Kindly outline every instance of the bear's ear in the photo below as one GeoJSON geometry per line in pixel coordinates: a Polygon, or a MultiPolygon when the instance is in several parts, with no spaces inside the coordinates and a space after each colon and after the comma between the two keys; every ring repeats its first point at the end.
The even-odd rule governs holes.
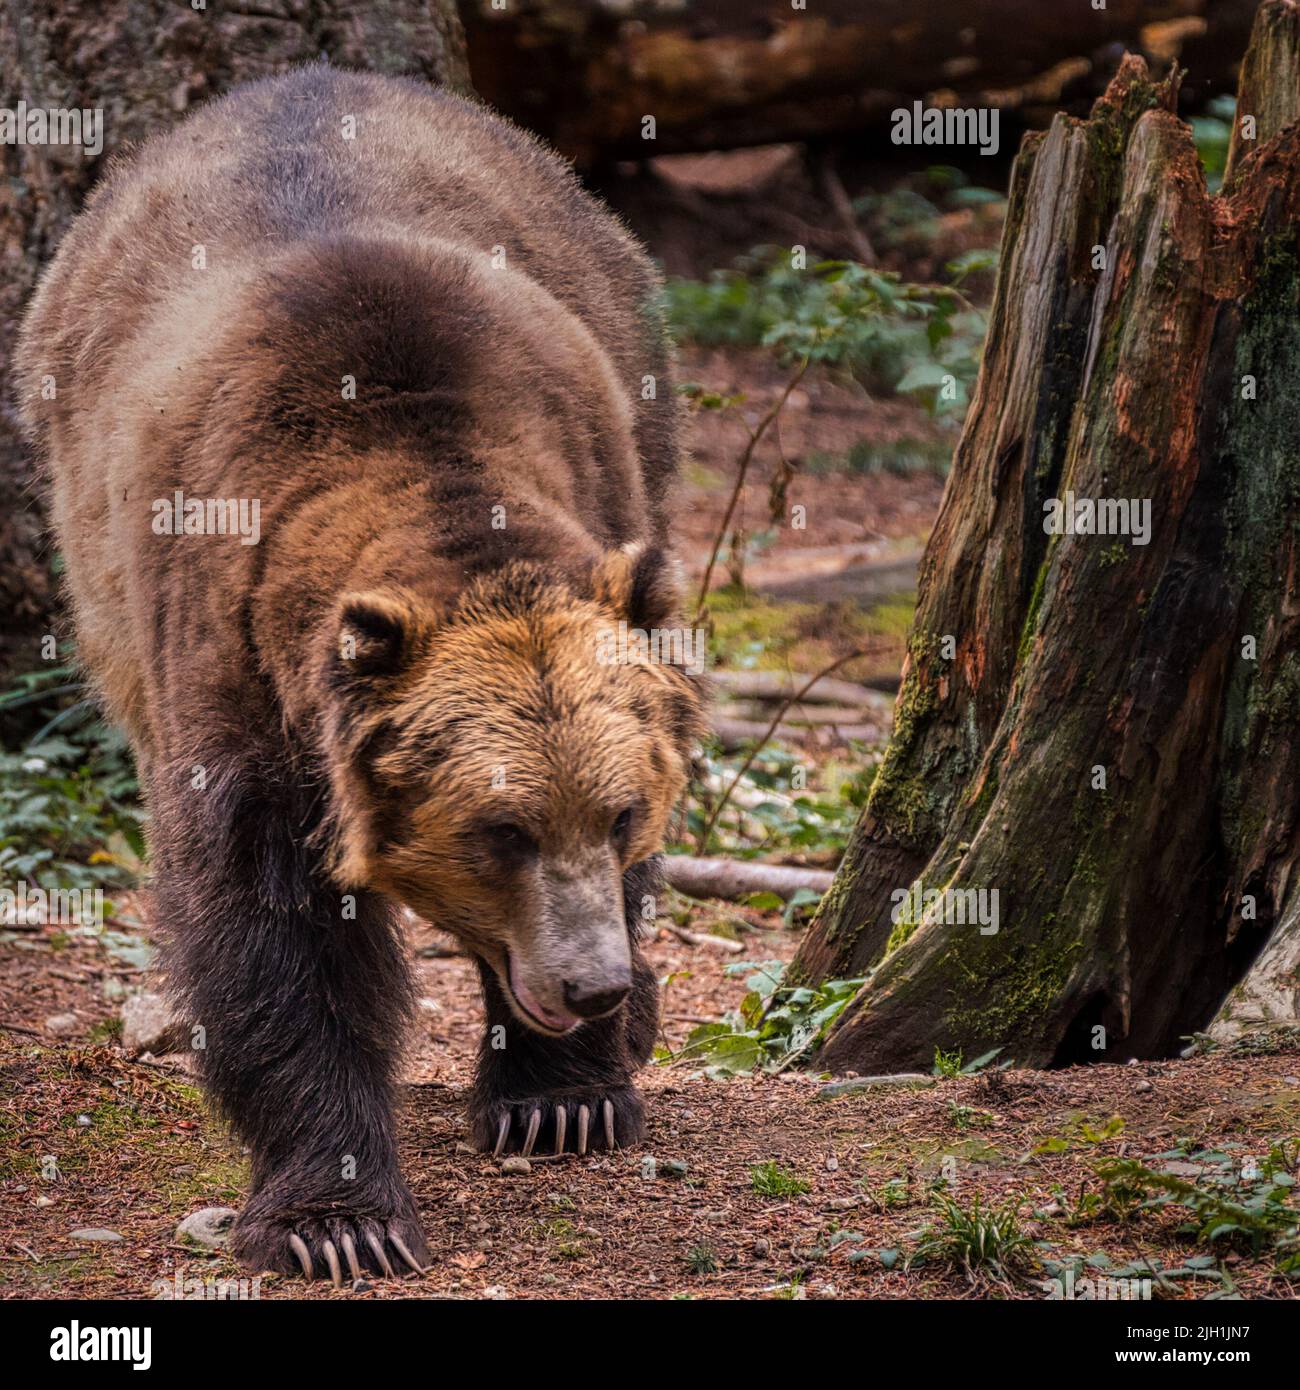
{"type": "Polygon", "coordinates": [[[354,680],[370,681],[398,676],[410,665],[422,648],[428,626],[412,596],[396,589],[346,593],[338,603],[334,662],[336,675],[344,683],[354,680]]]}
{"type": "Polygon", "coordinates": [[[681,567],[674,556],[663,547],[636,542],[606,553],[596,564],[593,580],[594,595],[597,601],[628,622],[630,627],[647,630],[672,626],[680,615],[684,583],[681,567]]]}

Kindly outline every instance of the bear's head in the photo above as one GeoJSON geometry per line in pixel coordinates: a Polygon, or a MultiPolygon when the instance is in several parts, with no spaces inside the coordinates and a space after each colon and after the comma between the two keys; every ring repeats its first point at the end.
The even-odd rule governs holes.
{"type": "Polygon", "coordinates": [[[532,1029],[556,1035],[619,1007],[631,985],[630,943],[624,908],[623,873],[660,850],[670,816],[687,782],[692,747],[703,727],[702,635],[677,625],[677,572],[663,551],[632,546],[605,554],[576,580],[562,580],[529,565],[513,564],[474,581],[445,613],[408,590],[386,588],[344,595],[333,617],[325,746],[333,793],[333,872],[341,886],[363,886],[387,895],[456,936],[494,970],[517,1016],[532,1029]]]}

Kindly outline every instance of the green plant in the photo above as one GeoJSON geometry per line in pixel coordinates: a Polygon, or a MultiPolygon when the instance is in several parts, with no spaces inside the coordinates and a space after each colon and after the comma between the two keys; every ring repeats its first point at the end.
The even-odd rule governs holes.
{"type": "Polygon", "coordinates": [[[1259,1165],[1243,1165],[1238,1156],[1221,1150],[1197,1151],[1175,1150],[1146,1161],[1126,1158],[1104,1159],[1095,1165],[1109,1207],[1127,1214],[1181,1207],[1188,1214],[1178,1233],[1209,1246],[1227,1242],[1246,1245],[1256,1255],[1269,1248],[1274,1252],[1281,1273],[1300,1272],[1300,1210],[1294,1205],[1296,1153],[1285,1144],[1273,1146],[1267,1158],[1259,1165]],[[1164,1161],[1180,1165],[1176,1172],[1149,1166],[1164,1161]]]}
{"type": "Polygon", "coordinates": [[[1126,1121],[1120,1115],[1114,1115],[1102,1124],[1096,1125],[1084,1118],[1077,1119],[1071,1127],[1069,1136],[1050,1136],[1036,1144],[1031,1151],[1034,1155],[1066,1152],[1077,1143],[1096,1145],[1107,1142],[1119,1136],[1124,1130],[1126,1121]]]}
{"type": "Polygon", "coordinates": [[[973,1128],[978,1128],[988,1124],[992,1117],[988,1111],[980,1110],[949,1100],[948,1105],[948,1117],[957,1131],[964,1133],[973,1128]]]}
{"type": "Polygon", "coordinates": [[[963,1270],[970,1279],[979,1274],[987,1274],[1004,1281],[1024,1273],[1036,1263],[1035,1244],[1019,1223],[1023,1199],[1010,1200],[998,1207],[985,1206],[977,1193],[968,1206],[963,1206],[950,1196],[940,1193],[933,1198],[939,1210],[939,1219],[922,1232],[908,1264],[926,1262],[963,1270]]]}
{"type": "Polygon", "coordinates": [[[715,1252],[708,1244],[695,1245],[687,1252],[686,1263],[691,1273],[698,1275],[707,1275],[717,1272],[719,1265],[715,1252]]]}
{"type": "Polygon", "coordinates": [[[65,702],[81,688],[69,682],[70,669],[62,667],[27,675],[0,698],[0,710],[37,709],[43,721],[22,747],[0,751],[0,877],[47,889],[90,889],[134,884],[141,870],[145,850],[137,781],[129,749],[120,733],[100,722],[90,701],[65,702]]]}
{"type": "MultiPolygon", "coordinates": [[[[730,270],[717,271],[705,282],[669,278],[665,288],[665,311],[672,331],[680,338],[706,345],[765,346],[786,364],[817,364],[847,371],[871,390],[916,394],[936,414],[951,412],[961,418],[976,374],[986,319],[954,286],[905,283],[897,274],[872,269],[853,261],[825,261],[795,269],[787,251],[759,247],[730,270]]],[[[953,263],[958,279],[969,273],[974,264],[953,263]]]]}
{"type": "MultiPolygon", "coordinates": [[[[685,830],[698,852],[750,858],[780,853],[841,853],[857,819],[861,781],[850,778],[832,790],[793,789],[796,771],[806,770],[807,756],[768,742],[751,758],[742,753],[723,754],[715,743],[707,742],[698,756],[685,807],[685,830]],[[719,804],[723,791],[729,792],[725,803],[719,804]]],[[[810,900],[801,897],[799,907],[810,900]]]]}
{"type": "Polygon", "coordinates": [[[759,1195],[770,1197],[790,1197],[809,1192],[810,1184],[776,1161],[770,1161],[751,1166],[750,1173],[752,1190],[759,1195]]]}
{"type": "Polygon", "coordinates": [[[911,1199],[906,1178],[894,1178],[886,1181],[875,1192],[875,1199],[882,1209],[887,1210],[908,1205],[911,1199]]]}
{"type": "MultiPolygon", "coordinates": [[[[947,1053],[936,1047],[933,1066],[933,1074],[940,1077],[951,1078],[978,1074],[994,1060],[1002,1051],[1002,1046],[984,1053],[968,1063],[963,1062],[963,1052],[959,1049],[947,1053]]],[[[997,1070],[1006,1070],[1011,1064],[1009,1060],[1001,1064],[997,1070]]]]}
{"type": "Polygon", "coordinates": [[[779,1071],[817,1046],[862,983],[862,978],[830,981],[815,987],[781,985],[785,964],[780,961],[734,963],[726,968],[729,975],[753,972],[746,981],[747,991],[738,1011],[717,1022],[697,1025],[678,1052],[661,1049],[656,1059],[667,1065],[691,1061],[703,1063],[706,1075],[724,1077],[754,1070],[779,1071]]]}
{"type": "Polygon", "coordinates": [[[1193,137],[1200,160],[1205,170],[1208,188],[1211,193],[1217,192],[1222,184],[1236,111],[1236,100],[1230,96],[1220,96],[1209,102],[1205,114],[1191,119],[1193,137]]]}

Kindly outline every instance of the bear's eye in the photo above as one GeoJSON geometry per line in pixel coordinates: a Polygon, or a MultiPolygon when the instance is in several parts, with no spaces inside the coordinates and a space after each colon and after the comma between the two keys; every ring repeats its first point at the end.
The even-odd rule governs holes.
{"type": "Polygon", "coordinates": [[[505,858],[520,859],[535,853],[537,849],[537,843],[529,833],[517,824],[506,822],[499,822],[483,827],[482,834],[487,846],[495,853],[505,858]]]}
{"type": "Polygon", "coordinates": [[[627,840],[632,826],[634,815],[634,809],[629,807],[620,812],[614,821],[611,830],[611,838],[621,844],[627,840]]]}

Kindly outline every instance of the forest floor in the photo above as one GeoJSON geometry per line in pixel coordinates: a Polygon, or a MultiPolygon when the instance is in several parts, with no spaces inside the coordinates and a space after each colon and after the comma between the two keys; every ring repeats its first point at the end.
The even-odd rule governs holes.
{"type": "MultiPolygon", "coordinates": [[[[1300,1278],[1276,1274],[1274,1257],[1232,1240],[1209,1247],[1179,1230],[1189,1212],[1177,1206],[1118,1215],[1105,1204],[1116,1192],[1097,1175],[1098,1162],[1128,1156],[1192,1178],[1260,1164],[1300,1138],[1300,1055],[1210,1056],[1040,1073],[1013,1069],[824,1098],[824,1078],[798,1073],[713,1079],[688,1062],[644,1069],[649,1127],[643,1144],[619,1154],[537,1161],[517,1175],[466,1146],[465,1100],[481,1023],[473,968],[427,927],[413,924],[409,941],[422,1001],[410,1040],[400,1144],[434,1256],[427,1276],[336,1290],[318,1280],[312,1298],[1048,1298],[1052,1273],[1077,1259],[1077,1281],[1155,1271],[1154,1296],[1195,1298],[1233,1289],[1243,1297],[1296,1297],[1300,1278]],[[1019,1205],[1017,1229],[1036,1242],[1024,1267],[1003,1273],[908,1262],[922,1230],[939,1221],[939,1191],[963,1207],[1019,1205]]],[[[131,981],[137,972],[95,937],[65,939],[42,927],[0,946],[5,1029],[0,1037],[0,1297],[150,1298],[174,1292],[176,1282],[241,1278],[230,1257],[177,1243],[176,1223],[198,1208],[241,1204],[247,1165],[223,1127],[209,1116],[182,1060],[128,1061],[114,1043],[104,980],[131,981]],[[76,1014],[77,1036],[59,1041],[44,1034],[42,1021],[54,1012],[76,1014]]],[[[740,958],[660,933],[648,953],[666,986],[663,1033],[675,1051],[698,1021],[716,1019],[740,1002],[748,970],[728,971],[740,958]]],[[[745,961],[787,959],[797,935],[760,912],[738,910],[758,931],[745,934],[745,961]]],[[[304,1297],[302,1282],[270,1275],[244,1289],[263,1298],[304,1297]]]]}
{"type": "MultiPolygon", "coordinates": [[[[412,922],[408,940],[421,998],[406,1057],[400,1128],[403,1166],[416,1194],[434,1258],[426,1276],[338,1290],[317,1281],[312,1298],[1039,1298],[1088,1295],[1086,1280],[1150,1278],[1154,1297],[1295,1297],[1300,1277],[1281,1273],[1274,1237],[1229,1236],[1208,1244],[1185,1226],[1223,1216],[1226,1201],[1258,1196],[1254,1169],[1288,1178],[1300,1144],[1300,1055],[1219,1052],[1184,1059],[1039,1072],[1010,1069],[823,1094],[827,1078],[796,1071],[719,1078],[690,1058],[645,1067],[646,1139],[626,1153],[535,1161],[517,1174],[467,1147],[465,1102],[482,1020],[473,968],[429,927],[412,922]],[[999,1268],[917,1258],[924,1232],[948,1229],[978,1204],[1025,1244],[999,1268]],[[1098,1168],[1127,1158],[1193,1189],[1186,1204],[1139,1206],[1141,1196],[1098,1168]]],[[[252,1277],[224,1255],[178,1242],[177,1222],[205,1206],[240,1206],[247,1192],[247,1158],[207,1109],[184,1057],[129,1059],[118,1044],[123,996],[146,983],[150,930],[147,894],[116,894],[107,932],[15,923],[0,931],[0,1298],[214,1296],[214,1281],[252,1277]]],[[[714,654],[721,664],[812,670],[867,645],[872,651],[840,672],[864,681],[897,677],[914,599],[910,574],[938,508],[955,433],[908,400],[868,397],[854,384],[814,371],[800,384],[758,455],[734,517],[751,541],[743,563],[724,558],[717,581],[746,580],[710,594],[714,654]],[[781,454],[798,466],[786,501],[803,505],[806,526],[772,525],[768,491],[781,454]],[[839,550],[852,555],[850,578],[791,592],[787,583],[839,550]]],[[[647,948],[664,987],[662,1043],[670,1059],[696,1027],[737,1010],[756,963],[788,961],[799,939],[776,911],[675,901],[678,926],[731,938],[733,947],[691,945],[664,925],[647,948]]],[[[788,374],[761,351],[684,349],[680,377],[746,399],[737,410],[693,416],[677,542],[697,585],[724,512],[749,426],[781,392],[788,374]]],[[[862,766],[872,752],[817,733],[801,751],[830,795],[839,765],[862,766]]],[[[302,1282],[267,1274],[244,1286],[245,1296],[296,1298],[309,1292],[302,1282]]]]}

